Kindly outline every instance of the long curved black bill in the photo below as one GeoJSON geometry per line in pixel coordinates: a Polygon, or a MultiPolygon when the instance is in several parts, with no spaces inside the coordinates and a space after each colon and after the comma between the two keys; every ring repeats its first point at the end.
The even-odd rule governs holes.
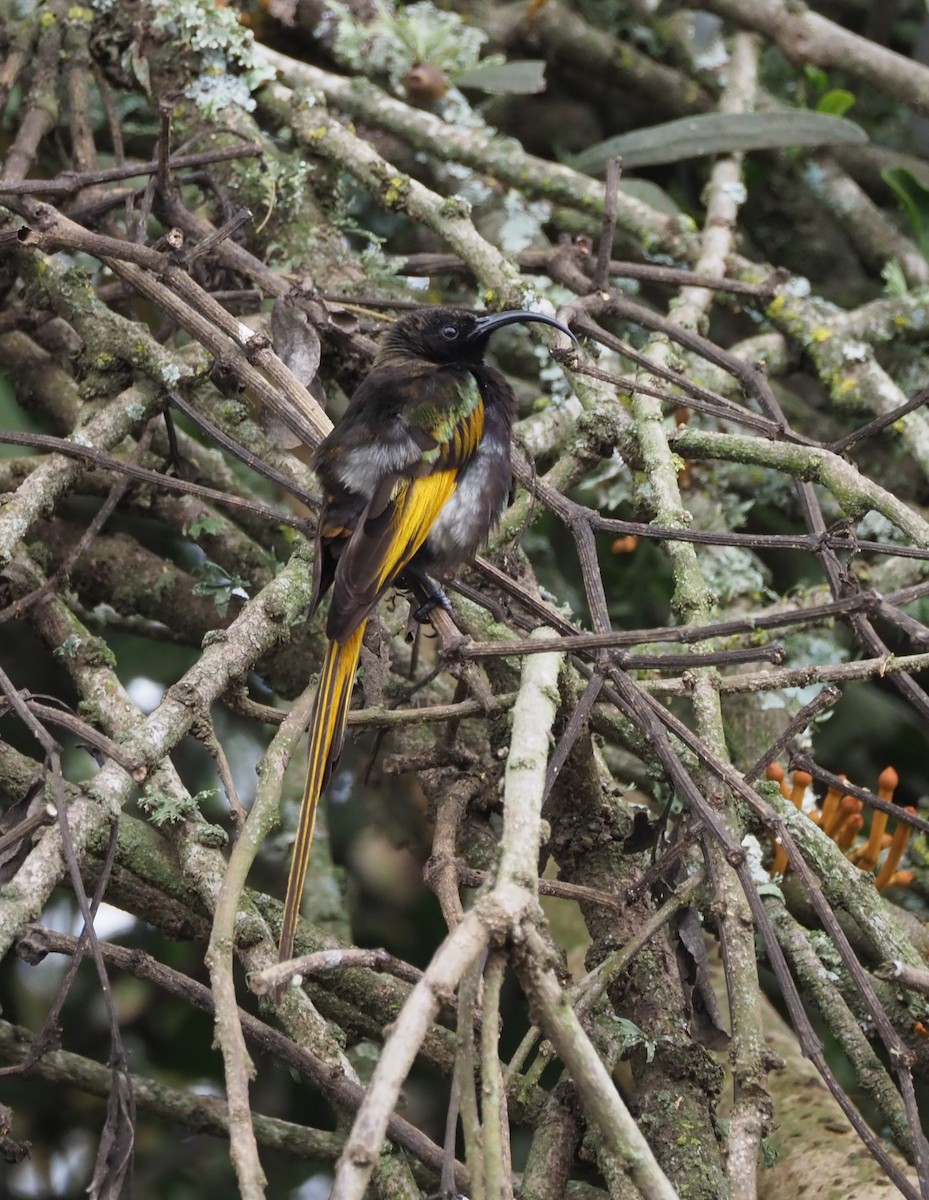
{"type": "Polygon", "coordinates": [[[543,314],[526,310],[511,310],[478,318],[468,340],[481,339],[487,337],[499,328],[510,324],[536,322],[545,324],[557,329],[577,343],[577,339],[569,328],[555,319],[543,314]]]}

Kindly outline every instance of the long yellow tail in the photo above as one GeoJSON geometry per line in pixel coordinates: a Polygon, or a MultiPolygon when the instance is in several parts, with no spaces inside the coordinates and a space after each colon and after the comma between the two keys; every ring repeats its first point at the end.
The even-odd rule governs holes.
{"type": "Polygon", "coordinates": [[[342,643],[332,639],[329,644],[320,677],[309,726],[308,762],[299,821],[288,880],[280,942],[279,961],[292,957],[294,937],[309,861],[321,793],[341,752],[351,692],[366,623],[365,621],[342,643]]]}

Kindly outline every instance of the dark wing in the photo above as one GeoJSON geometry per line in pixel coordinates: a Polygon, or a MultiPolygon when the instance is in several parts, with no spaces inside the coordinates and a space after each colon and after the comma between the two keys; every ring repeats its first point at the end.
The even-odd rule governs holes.
{"type": "MultiPolygon", "coordinates": [[[[380,414],[343,431],[337,442],[341,461],[331,462],[320,473],[325,483],[340,478],[374,482],[369,497],[346,538],[345,499],[328,505],[323,524],[333,590],[326,634],[343,641],[370,612],[378,600],[423,545],[440,511],[455,492],[459,475],[479,445],[484,433],[484,406],[478,382],[467,368],[430,368],[428,374],[397,379],[392,367],[388,388],[367,400],[380,406],[380,414]],[[369,430],[366,447],[357,436],[362,426],[369,430]],[[378,429],[377,445],[372,445],[370,429],[378,429]]],[[[362,387],[378,382],[375,370],[362,387]]]]}

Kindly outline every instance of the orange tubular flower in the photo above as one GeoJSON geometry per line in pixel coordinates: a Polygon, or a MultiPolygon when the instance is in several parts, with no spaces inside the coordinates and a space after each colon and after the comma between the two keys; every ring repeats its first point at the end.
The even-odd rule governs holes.
{"type": "MultiPolygon", "coordinates": [[[[897,868],[911,834],[911,826],[898,821],[891,840],[890,847],[877,877],[876,884],[879,891],[891,885],[892,880],[897,876],[908,874],[912,877],[912,872],[897,872],[897,868]]],[[[916,808],[908,805],[903,811],[915,815],[916,808]]]]}
{"type": "MultiPolygon", "coordinates": [[[[838,807],[838,815],[830,835],[837,844],[841,844],[840,840],[845,838],[847,824],[854,817],[859,816],[863,805],[861,801],[850,795],[844,795],[841,800],[838,807]]],[[[863,824],[863,818],[856,826],[856,831],[860,829],[863,824]]],[[[847,842],[846,849],[851,845],[851,841],[847,842]]]]}
{"type": "MultiPolygon", "coordinates": [[[[845,815],[842,806],[843,798],[838,789],[830,789],[825,799],[821,827],[830,838],[834,837],[845,815]]],[[[838,777],[845,781],[848,777],[843,774],[838,777]]]]}
{"type": "MultiPolygon", "coordinates": [[[[876,867],[882,846],[882,842],[888,820],[888,813],[876,809],[872,815],[870,832],[866,848],[860,857],[859,864],[863,869],[871,871],[876,867]]],[[[892,767],[888,767],[880,775],[878,781],[878,796],[890,804],[893,800],[894,792],[899,782],[898,774],[892,767]]]]}
{"type": "Polygon", "coordinates": [[[859,812],[854,812],[845,819],[834,839],[839,849],[846,853],[851,847],[857,835],[863,827],[864,819],[859,812]]]}
{"type": "MultiPolygon", "coordinates": [[[[840,788],[830,787],[825,795],[821,811],[819,823],[824,832],[828,832],[830,826],[837,812],[842,793],[840,788]]],[[[845,776],[840,776],[840,778],[845,778],[845,776]]]]}
{"type": "MultiPolygon", "coordinates": [[[[793,773],[792,784],[789,799],[799,811],[803,811],[803,803],[807,789],[813,782],[812,777],[809,773],[802,770],[797,770],[793,773]]],[[[810,812],[810,817],[818,822],[818,814],[810,812]]]]}
{"type": "Polygon", "coordinates": [[[793,773],[792,786],[789,798],[798,810],[802,809],[803,800],[807,789],[812,784],[812,776],[808,773],[802,770],[798,770],[793,773]]]}

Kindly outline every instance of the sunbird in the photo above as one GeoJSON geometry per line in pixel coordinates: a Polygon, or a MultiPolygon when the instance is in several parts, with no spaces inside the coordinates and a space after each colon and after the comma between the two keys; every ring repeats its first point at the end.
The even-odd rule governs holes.
{"type": "Polygon", "coordinates": [[[481,316],[448,306],[418,309],[395,321],[384,338],[371,370],[351,398],[345,414],[317,449],[313,465],[324,491],[316,538],[311,615],[327,592],[332,591],[326,629],[328,642],[309,725],[308,764],[285,900],[279,958],[290,959],[321,795],[342,752],[347,714],[366,623],[382,596],[395,583],[412,589],[425,600],[413,615],[423,621],[437,604],[449,604],[432,574],[445,576],[474,555],[501,516],[511,488],[511,429],[517,406],[513,392],[503,374],[482,362],[491,334],[513,323],[538,322],[553,326],[575,341],[569,329],[553,318],[526,310],[481,316]]]}

